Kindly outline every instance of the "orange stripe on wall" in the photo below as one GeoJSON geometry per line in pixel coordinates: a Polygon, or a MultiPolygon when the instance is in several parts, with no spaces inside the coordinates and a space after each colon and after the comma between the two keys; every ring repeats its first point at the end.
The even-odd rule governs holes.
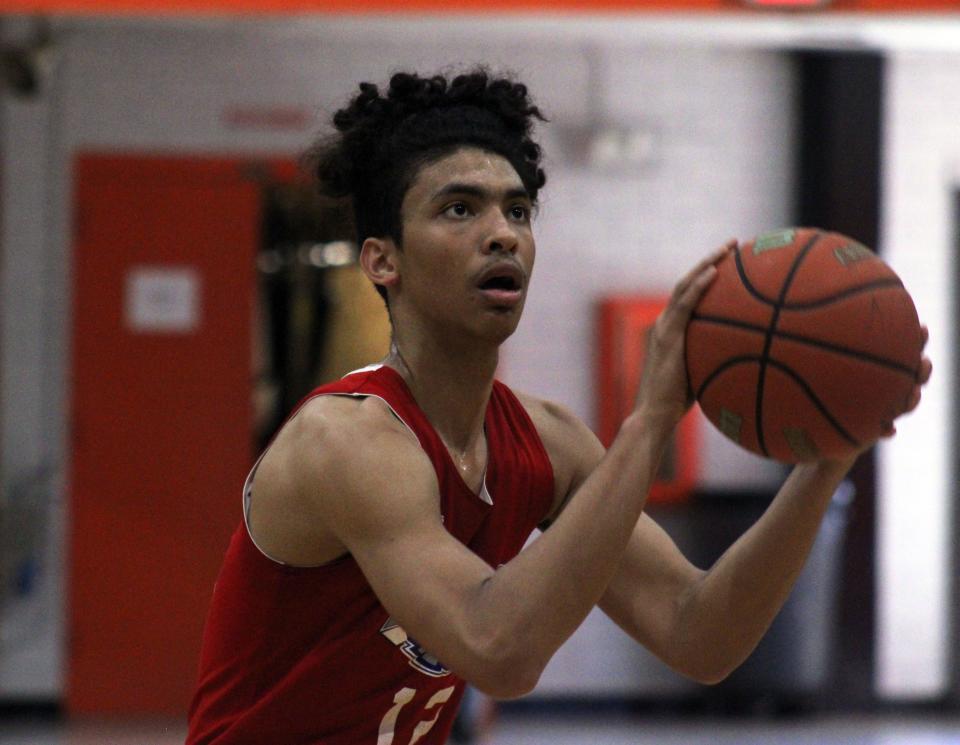
{"type": "MultiPolygon", "coordinates": [[[[199,13],[211,13],[236,15],[251,14],[324,13],[418,13],[427,12],[447,15],[483,12],[511,13],[618,12],[694,12],[742,11],[767,14],[772,11],[752,9],[742,0],[460,0],[453,6],[446,0],[301,0],[0,0],[0,12],[14,13],[29,12],[72,14],[148,14],[185,15],[199,13]]],[[[956,0],[834,0],[825,7],[801,11],[806,14],[829,12],[952,12],[960,15],[960,2],[956,0]]],[[[787,10],[792,14],[799,11],[787,10]]]]}

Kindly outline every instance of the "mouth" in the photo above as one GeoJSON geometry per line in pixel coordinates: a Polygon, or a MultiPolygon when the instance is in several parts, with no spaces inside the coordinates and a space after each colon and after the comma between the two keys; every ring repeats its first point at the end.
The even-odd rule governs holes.
{"type": "Polygon", "coordinates": [[[505,263],[490,268],[482,274],[477,285],[482,295],[495,305],[503,307],[514,306],[522,299],[524,284],[524,274],[520,267],[511,263],[505,263]]]}

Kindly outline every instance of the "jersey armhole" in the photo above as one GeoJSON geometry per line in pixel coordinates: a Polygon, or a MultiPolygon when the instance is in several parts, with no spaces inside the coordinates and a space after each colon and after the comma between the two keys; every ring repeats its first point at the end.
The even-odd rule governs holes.
{"type": "MultiPolygon", "coordinates": [[[[252,533],[250,525],[250,512],[252,505],[254,479],[259,465],[269,450],[271,445],[268,445],[257,459],[247,476],[243,485],[242,506],[244,528],[250,541],[260,554],[275,564],[285,567],[309,569],[326,566],[342,560],[348,553],[319,565],[292,565],[272,556],[259,545],[252,533]]],[[[339,396],[353,398],[376,398],[383,402],[388,408],[396,419],[401,422],[415,439],[419,442],[416,433],[388,402],[382,397],[375,394],[365,393],[333,392],[329,393],[320,393],[313,397],[326,396],[339,396]]],[[[304,407],[302,404],[284,426],[297,417],[304,407]]],[[[308,403],[311,398],[303,403],[308,403]]]]}

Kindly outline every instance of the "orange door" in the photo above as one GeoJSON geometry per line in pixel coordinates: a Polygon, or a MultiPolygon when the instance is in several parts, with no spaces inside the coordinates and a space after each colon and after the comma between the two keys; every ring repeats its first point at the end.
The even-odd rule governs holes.
{"type": "Polygon", "coordinates": [[[239,519],[242,482],[252,456],[251,331],[260,204],[257,186],[242,176],[240,163],[217,160],[87,155],[77,159],[75,173],[74,291],[69,576],[68,710],[75,713],[184,714],[195,678],[201,631],[213,585],[229,536],[239,519]]]}

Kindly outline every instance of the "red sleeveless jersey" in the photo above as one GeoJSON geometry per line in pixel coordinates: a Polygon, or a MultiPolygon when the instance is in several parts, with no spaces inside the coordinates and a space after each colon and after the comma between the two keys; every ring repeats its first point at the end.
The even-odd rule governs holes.
{"type": "MultiPolygon", "coordinates": [[[[198,686],[190,708],[188,745],[437,745],[447,740],[465,684],[388,617],[355,561],[348,556],[321,567],[301,568],[286,566],[263,555],[252,542],[243,520],[232,537],[215,589],[203,637],[198,686]]],[[[385,366],[356,373],[317,389],[306,398],[331,394],[380,397],[415,434],[437,472],[444,525],[448,531],[495,568],[513,558],[548,511],[553,497],[553,471],[538,434],[524,407],[504,384],[495,381],[485,417],[488,457],[484,489],[478,497],[464,483],[443,444],[397,371],[385,366]]]]}

